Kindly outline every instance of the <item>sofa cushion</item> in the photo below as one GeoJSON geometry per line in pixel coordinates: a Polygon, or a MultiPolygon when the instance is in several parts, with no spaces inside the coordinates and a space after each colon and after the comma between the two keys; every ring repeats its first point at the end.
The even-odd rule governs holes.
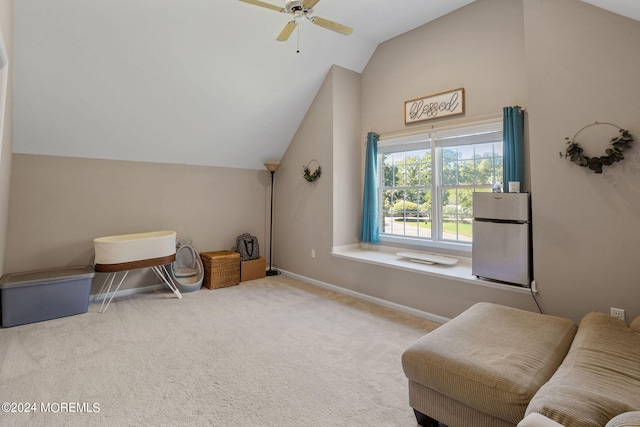
{"type": "Polygon", "coordinates": [[[640,426],[640,411],[634,411],[630,412],[626,412],[615,417],[608,422],[605,427],[636,427],[640,426]]]}
{"type": "Polygon", "coordinates": [[[567,352],[576,331],[576,326],[571,320],[534,313],[489,303],[478,303],[460,315],[423,337],[406,350],[402,358],[405,374],[411,380],[472,408],[495,417],[515,424],[523,418],[528,403],[540,386],[546,382],[560,364],[567,352]]]}
{"type": "Polygon", "coordinates": [[[541,414],[533,412],[528,415],[521,421],[517,425],[517,427],[563,427],[562,425],[546,417],[541,414]]]}
{"type": "Polygon", "coordinates": [[[593,312],[586,315],[581,322],[568,354],[562,364],[548,382],[536,393],[527,409],[527,413],[538,412],[568,427],[604,426],[607,422],[619,414],[629,411],[640,410],[640,332],[627,326],[623,321],[602,313],[593,312]]]}

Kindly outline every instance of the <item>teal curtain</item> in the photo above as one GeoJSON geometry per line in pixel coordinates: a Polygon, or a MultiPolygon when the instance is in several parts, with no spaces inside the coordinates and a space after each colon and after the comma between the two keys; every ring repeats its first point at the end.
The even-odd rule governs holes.
{"type": "Polygon", "coordinates": [[[524,124],[523,111],[519,106],[503,107],[503,123],[504,165],[503,164],[504,177],[503,186],[507,192],[508,181],[518,181],[522,184],[524,173],[524,124]]]}
{"type": "Polygon", "coordinates": [[[364,242],[375,243],[379,242],[378,206],[377,187],[377,144],[379,135],[373,132],[369,132],[367,136],[364,184],[362,215],[359,234],[359,241],[364,242]]]}

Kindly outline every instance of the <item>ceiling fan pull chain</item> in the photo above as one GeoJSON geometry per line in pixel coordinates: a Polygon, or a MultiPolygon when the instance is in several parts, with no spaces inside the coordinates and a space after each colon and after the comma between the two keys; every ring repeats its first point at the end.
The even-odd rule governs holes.
{"type": "Polygon", "coordinates": [[[297,31],[297,53],[300,53],[300,47],[299,49],[300,41],[300,26],[298,26],[297,31]]]}

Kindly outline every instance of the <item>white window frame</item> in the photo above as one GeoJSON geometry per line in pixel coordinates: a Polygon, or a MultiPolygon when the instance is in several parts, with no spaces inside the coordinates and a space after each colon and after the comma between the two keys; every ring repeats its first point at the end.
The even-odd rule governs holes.
{"type": "MultiPolygon", "coordinates": [[[[408,135],[381,137],[378,143],[378,171],[379,183],[383,176],[384,166],[381,161],[384,154],[393,152],[423,149],[431,149],[431,164],[432,176],[431,183],[432,217],[431,239],[425,238],[387,234],[381,231],[380,236],[381,242],[403,247],[433,250],[453,254],[470,255],[472,245],[471,242],[459,242],[442,239],[441,221],[442,215],[442,172],[441,168],[442,160],[442,148],[448,145],[459,146],[461,141],[461,136],[469,131],[476,132],[485,132],[495,135],[499,134],[501,140],[503,122],[502,117],[493,119],[464,123],[447,127],[433,128],[408,135]],[[455,142],[447,144],[447,138],[455,138],[455,142]]],[[[384,213],[382,197],[379,197],[378,204],[380,229],[383,230],[384,213]]],[[[469,145],[474,143],[470,138],[469,145]]],[[[381,193],[378,186],[377,192],[381,193]]]]}

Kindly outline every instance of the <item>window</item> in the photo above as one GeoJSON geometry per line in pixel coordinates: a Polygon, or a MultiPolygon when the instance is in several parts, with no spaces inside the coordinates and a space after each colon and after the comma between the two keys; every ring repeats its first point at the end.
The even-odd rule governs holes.
{"type": "Polygon", "coordinates": [[[469,250],[472,239],[472,193],[476,191],[491,191],[495,183],[502,181],[503,165],[502,120],[493,121],[429,131],[424,133],[398,138],[381,138],[378,145],[380,234],[382,240],[419,245],[469,250]]]}

